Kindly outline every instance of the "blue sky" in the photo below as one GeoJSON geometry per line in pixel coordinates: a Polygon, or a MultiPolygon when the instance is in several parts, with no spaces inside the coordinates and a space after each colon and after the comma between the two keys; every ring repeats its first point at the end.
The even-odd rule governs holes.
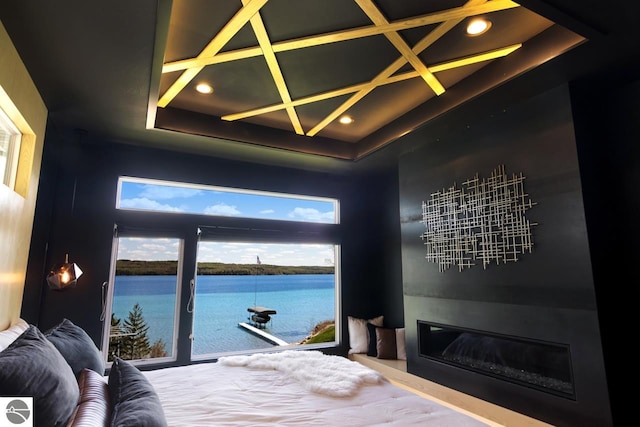
{"type": "MultiPolygon", "coordinates": [[[[337,203],[330,199],[291,197],[269,193],[252,193],[239,191],[227,191],[200,186],[181,186],[147,180],[140,182],[121,181],[119,208],[184,213],[190,213],[323,223],[334,223],[337,213],[337,203]]],[[[270,244],[227,242],[200,242],[198,252],[199,262],[255,263],[258,256],[263,264],[284,265],[335,265],[334,245],[298,244],[270,244]]],[[[173,239],[120,238],[118,252],[118,259],[145,260],[176,260],[179,252],[179,240],[173,239]]]]}
{"type": "Polygon", "coordinates": [[[326,223],[334,223],[337,208],[331,199],[288,197],[271,193],[251,193],[240,190],[229,191],[201,186],[182,186],[163,184],[155,184],[151,181],[141,182],[131,182],[123,181],[121,184],[119,208],[184,213],[189,213],[230,216],[326,223]]]}

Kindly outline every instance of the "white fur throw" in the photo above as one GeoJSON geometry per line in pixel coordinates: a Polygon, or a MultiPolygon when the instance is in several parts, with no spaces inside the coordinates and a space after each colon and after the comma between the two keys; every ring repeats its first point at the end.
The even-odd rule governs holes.
{"type": "Polygon", "coordinates": [[[385,379],[381,374],[356,362],[340,356],[326,355],[319,351],[303,351],[288,350],[277,353],[262,353],[244,356],[227,356],[218,358],[218,363],[228,366],[244,366],[255,369],[276,370],[280,371],[285,375],[299,382],[310,391],[337,397],[342,397],[354,395],[360,386],[366,384],[376,384],[381,382],[385,379]]]}

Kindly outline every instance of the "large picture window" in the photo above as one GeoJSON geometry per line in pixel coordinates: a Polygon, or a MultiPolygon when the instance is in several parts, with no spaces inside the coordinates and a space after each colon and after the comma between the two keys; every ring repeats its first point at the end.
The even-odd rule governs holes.
{"type": "Polygon", "coordinates": [[[198,248],[198,272],[195,290],[194,327],[192,354],[194,358],[205,355],[270,348],[275,345],[286,346],[335,342],[336,292],[335,256],[337,248],[333,245],[321,244],[268,244],[237,242],[200,242],[198,248]],[[266,316],[260,317],[260,309],[266,309],[266,316]],[[268,337],[273,337],[277,342],[270,341],[268,337]]]}
{"type": "Polygon", "coordinates": [[[112,319],[104,324],[109,338],[107,361],[117,354],[138,363],[153,363],[162,359],[184,361],[208,359],[231,353],[248,353],[278,348],[337,346],[339,340],[340,248],[336,230],[339,223],[339,202],[330,198],[198,185],[127,177],[121,177],[118,182],[116,238],[117,253],[112,264],[113,285],[108,295],[107,313],[112,319]]]}

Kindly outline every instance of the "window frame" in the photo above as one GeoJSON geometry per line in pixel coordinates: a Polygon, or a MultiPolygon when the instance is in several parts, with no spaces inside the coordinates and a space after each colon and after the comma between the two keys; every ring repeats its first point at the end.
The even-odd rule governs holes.
{"type": "Polygon", "coordinates": [[[109,285],[105,294],[104,309],[102,351],[103,356],[108,368],[113,362],[108,360],[111,323],[111,315],[113,311],[113,301],[115,288],[116,266],[118,255],[120,238],[137,238],[160,239],[165,238],[179,240],[179,244],[178,263],[176,273],[176,299],[174,309],[173,330],[174,340],[170,343],[171,352],[171,356],[156,358],[127,360],[132,364],[144,366],[144,365],[174,363],[178,357],[178,345],[177,338],[179,331],[181,300],[183,281],[184,262],[183,264],[185,245],[184,239],[176,235],[176,233],[150,229],[130,230],[119,231],[116,226],[113,238],[109,280],[109,285]]]}
{"type": "MultiPolygon", "coordinates": [[[[0,169],[0,176],[2,179],[1,183],[14,190],[16,182],[18,169],[18,163],[22,138],[22,133],[17,126],[0,106],[0,141],[4,138],[6,145],[6,153],[4,167],[0,169]]],[[[1,145],[0,150],[2,150],[1,145]]]]}
{"type": "Polygon", "coordinates": [[[191,215],[202,215],[208,217],[226,217],[264,220],[275,221],[289,221],[297,223],[328,224],[340,224],[340,219],[339,200],[335,198],[305,195],[241,188],[224,186],[198,184],[147,178],[140,178],[128,176],[120,176],[118,179],[116,202],[116,209],[124,211],[160,212],[167,213],[191,215]],[[295,220],[287,220],[276,218],[266,218],[257,216],[243,215],[226,215],[208,214],[188,212],[178,212],[165,210],[124,207],[121,206],[122,200],[122,191],[123,183],[163,186],[170,187],[193,190],[198,190],[225,193],[235,195],[263,197],[272,197],[278,199],[285,199],[315,202],[331,203],[333,206],[334,217],[332,222],[323,221],[295,220]]]}
{"type": "MultiPolygon", "coordinates": [[[[147,359],[143,361],[133,361],[134,364],[148,365],[152,364],[156,367],[173,366],[216,359],[213,357],[192,357],[192,349],[193,313],[188,313],[188,304],[191,299],[190,282],[196,280],[197,272],[197,252],[199,238],[244,242],[281,243],[311,243],[332,244],[336,248],[334,301],[335,307],[335,341],[328,343],[312,344],[304,348],[338,348],[342,342],[341,307],[341,225],[337,223],[322,223],[226,216],[141,210],[116,209],[114,213],[115,227],[119,236],[156,236],[181,238],[183,242],[182,264],[179,272],[181,279],[177,325],[178,333],[174,340],[176,345],[175,360],[165,361],[154,359],[147,359]]],[[[339,198],[327,198],[335,201],[336,221],[339,221],[339,198]]],[[[117,201],[120,197],[120,176],[118,182],[117,201]]],[[[110,320],[111,306],[108,306],[106,311],[110,320]]],[[[149,180],[155,182],[171,182],[164,180],[149,180]]],[[[117,257],[117,252],[112,252],[112,258],[117,257]]],[[[110,283],[114,283],[115,277],[110,277],[110,283]]],[[[109,299],[107,306],[113,302],[109,299]]]]}
{"type": "MultiPolygon", "coordinates": [[[[334,348],[339,346],[341,337],[340,331],[341,307],[341,273],[341,255],[341,245],[337,243],[312,241],[299,241],[283,240],[275,242],[268,240],[236,240],[228,238],[222,239],[218,236],[207,235],[201,228],[199,242],[231,242],[277,244],[315,244],[332,245],[334,249],[334,314],[335,336],[334,341],[321,343],[309,344],[305,344],[302,348],[310,350],[313,349],[334,348]]],[[[196,362],[210,360],[230,354],[247,354],[278,350],[283,350],[300,349],[300,346],[289,345],[289,346],[276,347],[267,349],[248,349],[236,351],[198,354],[198,355],[193,354],[193,346],[190,350],[190,360],[196,362]]],[[[192,332],[194,327],[196,306],[192,314],[192,332]]],[[[197,263],[196,266],[196,275],[194,278],[197,284],[197,263]]],[[[195,302],[195,291],[193,297],[195,302]]]]}

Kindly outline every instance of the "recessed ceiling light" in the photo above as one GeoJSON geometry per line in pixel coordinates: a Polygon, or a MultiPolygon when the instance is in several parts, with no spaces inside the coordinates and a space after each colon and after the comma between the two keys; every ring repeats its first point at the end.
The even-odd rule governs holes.
{"type": "Polygon", "coordinates": [[[347,115],[340,117],[339,122],[342,124],[350,124],[354,122],[354,119],[350,116],[345,116],[347,115]]]}
{"type": "Polygon", "coordinates": [[[196,90],[200,93],[205,94],[209,94],[213,92],[213,87],[210,85],[206,83],[201,83],[196,86],[196,90]]]}
{"type": "Polygon", "coordinates": [[[491,22],[481,18],[477,18],[479,19],[474,19],[469,22],[466,30],[467,34],[471,36],[475,36],[483,34],[489,30],[491,26],[491,22]]]}

